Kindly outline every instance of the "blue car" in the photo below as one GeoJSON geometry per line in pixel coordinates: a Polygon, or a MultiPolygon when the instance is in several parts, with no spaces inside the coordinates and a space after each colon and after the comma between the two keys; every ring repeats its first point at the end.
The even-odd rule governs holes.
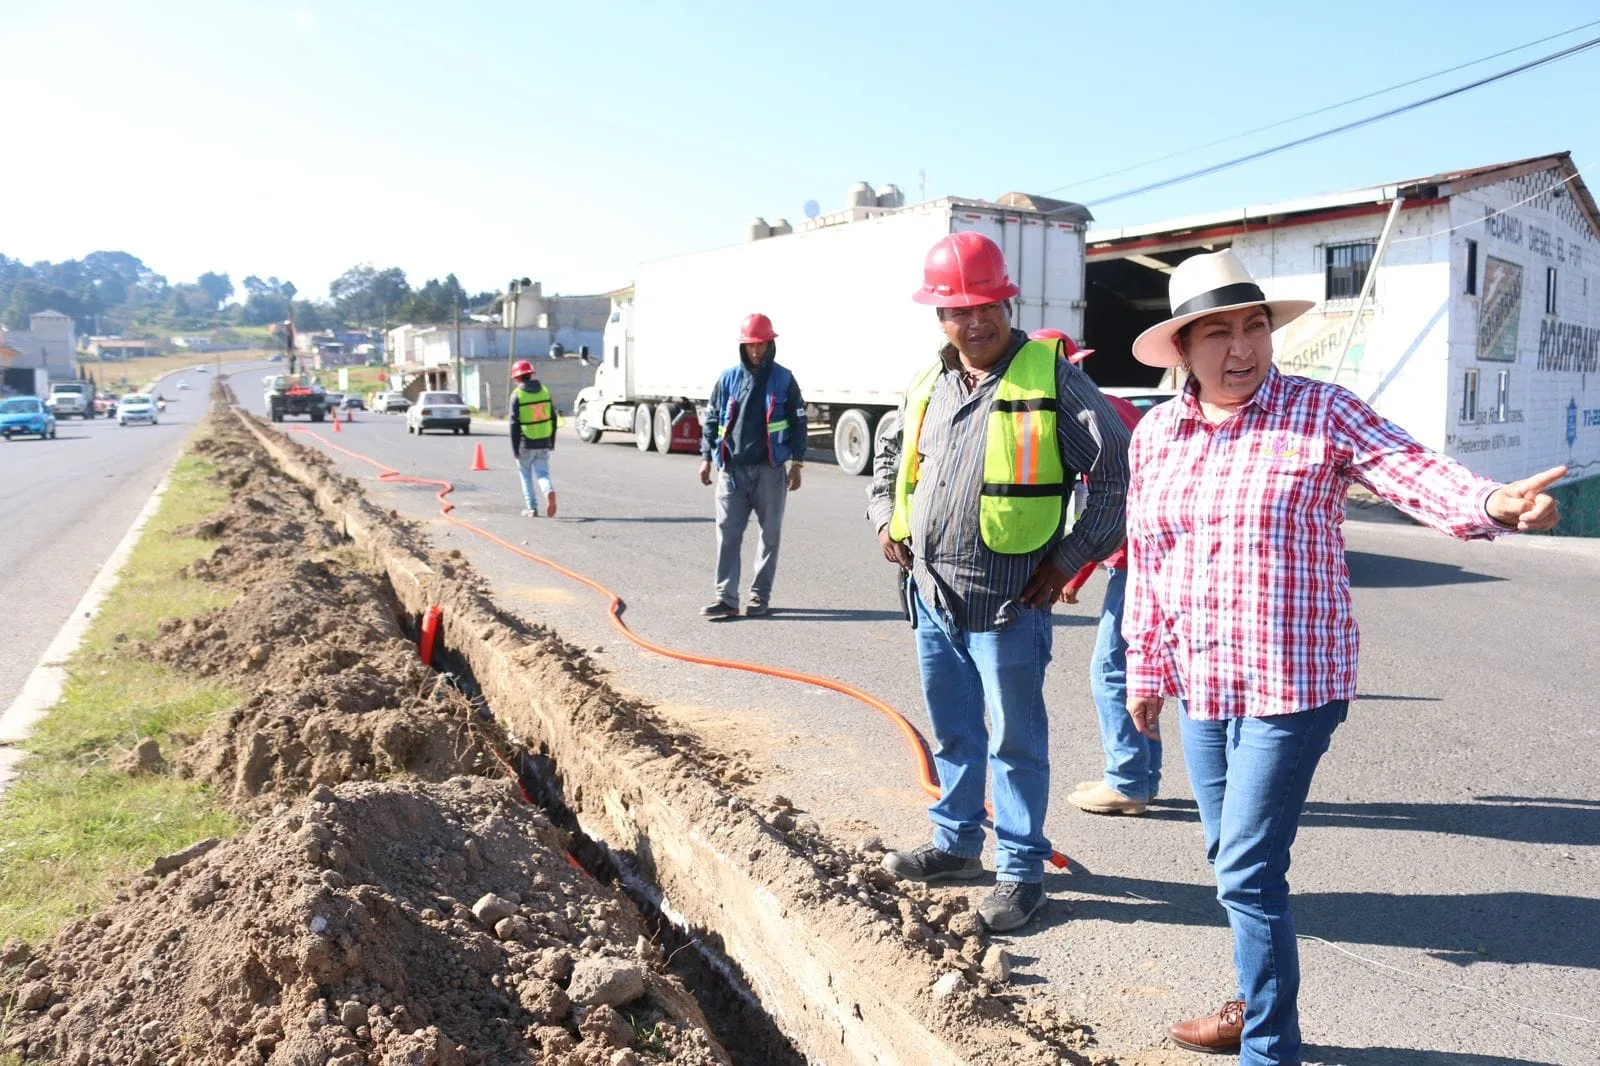
{"type": "Polygon", "coordinates": [[[54,439],[56,435],[56,420],[52,412],[35,396],[8,398],[0,401],[0,432],[8,442],[14,435],[36,435],[41,439],[54,439]]]}

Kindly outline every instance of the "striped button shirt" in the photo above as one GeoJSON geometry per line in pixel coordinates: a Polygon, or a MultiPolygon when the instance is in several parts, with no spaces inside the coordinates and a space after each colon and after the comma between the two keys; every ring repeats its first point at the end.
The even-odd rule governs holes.
{"type": "MultiPolygon", "coordinates": [[[[969,391],[962,378],[953,348],[943,349],[945,369],[938,377],[922,422],[918,444],[921,466],[911,517],[912,576],[923,599],[955,628],[977,632],[999,630],[1025,610],[1016,599],[1047,556],[1068,575],[1114,551],[1123,541],[1123,506],[1127,480],[1127,429],[1088,376],[1063,359],[1057,360],[1057,440],[1064,467],[1089,474],[1087,507],[1068,534],[1027,555],[993,553],[981,540],[979,517],[988,412],[1001,379],[1027,335],[1013,329],[1011,347],[985,378],[969,391]]],[[[901,440],[898,433],[879,442],[867,514],[880,532],[892,515],[901,440]]]]}
{"type": "Polygon", "coordinates": [[[1425,448],[1342,387],[1279,374],[1273,367],[1252,401],[1227,421],[1212,425],[1204,417],[1191,389],[1148,412],[1133,433],[1128,514],[1129,571],[1123,629],[1127,642],[1127,684],[1129,697],[1173,696],[1186,700],[1190,717],[1203,720],[1292,713],[1355,697],[1358,631],[1352,612],[1342,530],[1349,484],[1358,482],[1423,523],[1460,539],[1485,539],[1509,532],[1487,516],[1488,497],[1500,486],[1425,448]]]}

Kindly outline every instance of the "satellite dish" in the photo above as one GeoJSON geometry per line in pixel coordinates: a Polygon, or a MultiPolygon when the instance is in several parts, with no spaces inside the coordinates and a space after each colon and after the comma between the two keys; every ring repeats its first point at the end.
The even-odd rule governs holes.
{"type": "Polygon", "coordinates": [[[815,219],[820,213],[820,205],[814,200],[809,200],[805,202],[803,209],[805,216],[809,219],[815,219]]]}

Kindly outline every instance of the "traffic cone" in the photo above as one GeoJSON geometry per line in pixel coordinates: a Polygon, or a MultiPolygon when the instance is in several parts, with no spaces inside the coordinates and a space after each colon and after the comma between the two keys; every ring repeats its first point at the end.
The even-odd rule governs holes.
{"type": "Polygon", "coordinates": [[[472,467],[472,471],[487,471],[488,469],[485,459],[485,455],[482,443],[481,442],[475,445],[475,453],[472,467]]]}
{"type": "Polygon", "coordinates": [[[336,433],[342,432],[340,424],[338,407],[331,410],[332,416],[333,431],[336,433]]]}

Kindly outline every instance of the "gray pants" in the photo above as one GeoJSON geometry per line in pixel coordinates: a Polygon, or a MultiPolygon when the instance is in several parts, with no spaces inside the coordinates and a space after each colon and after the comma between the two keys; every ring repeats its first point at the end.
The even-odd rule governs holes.
{"type": "Polygon", "coordinates": [[[753,465],[731,465],[719,473],[716,485],[716,520],[717,542],[716,596],[730,606],[738,606],[738,587],[741,569],[741,545],[751,512],[755,514],[760,532],[759,551],[751,591],[752,597],[764,602],[769,600],[777,565],[782,523],[788,489],[786,467],[763,464],[753,465]]]}

